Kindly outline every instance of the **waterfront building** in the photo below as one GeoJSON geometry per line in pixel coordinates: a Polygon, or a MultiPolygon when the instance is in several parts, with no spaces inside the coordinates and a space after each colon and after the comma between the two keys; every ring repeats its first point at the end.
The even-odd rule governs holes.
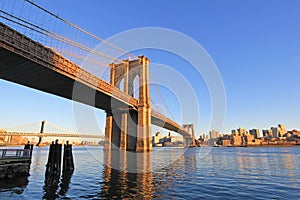
{"type": "Polygon", "coordinates": [[[283,138],[283,135],[287,133],[287,131],[284,124],[278,124],[278,130],[281,138],[282,136],[283,138]]]}
{"type": "Polygon", "coordinates": [[[171,136],[170,141],[172,143],[183,143],[183,137],[181,136],[171,136]]]}
{"type": "Polygon", "coordinates": [[[267,137],[271,136],[271,131],[269,130],[262,130],[263,134],[263,137],[267,137]]]}
{"type": "Polygon", "coordinates": [[[278,124],[278,126],[276,127],[271,127],[271,137],[276,138],[283,137],[287,132],[287,131],[284,124],[278,124]]]}
{"type": "Polygon", "coordinates": [[[161,143],[163,138],[164,138],[160,132],[158,132],[155,134],[156,135],[152,137],[152,142],[153,146],[155,146],[160,143],[161,143]]]}
{"type": "Polygon", "coordinates": [[[232,130],[232,135],[237,136],[242,136],[246,135],[247,132],[245,128],[241,127],[240,127],[236,130],[232,130]]]}
{"type": "Polygon", "coordinates": [[[247,134],[246,136],[246,140],[247,144],[250,142],[255,142],[255,136],[251,134],[247,134]]]}
{"type": "Polygon", "coordinates": [[[2,143],[10,143],[11,139],[12,136],[1,136],[0,139],[1,142],[2,140],[2,143]]]}
{"type": "Polygon", "coordinates": [[[231,140],[227,139],[226,140],[222,140],[222,146],[226,147],[231,146],[232,146],[231,140]]]}
{"type": "Polygon", "coordinates": [[[219,137],[220,136],[219,131],[213,130],[212,129],[209,133],[210,137],[210,139],[214,139],[219,137]]]}
{"type": "Polygon", "coordinates": [[[279,136],[279,131],[277,127],[271,127],[271,137],[276,138],[280,137],[279,136]]]}
{"type": "Polygon", "coordinates": [[[22,144],[22,138],[23,140],[22,136],[9,136],[11,137],[10,144],[18,145],[22,144]]]}
{"type": "Polygon", "coordinates": [[[1,136],[0,138],[0,142],[3,143],[5,140],[5,136],[1,136]]]}
{"type": "Polygon", "coordinates": [[[231,131],[233,136],[237,136],[238,135],[238,131],[237,130],[233,130],[231,131]]]}
{"type": "Polygon", "coordinates": [[[29,141],[28,137],[22,137],[22,141],[21,144],[27,144],[29,141]]]}
{"type": "Polygon", "coordinates": [[[247,145],[250,146],[261,146],[262,144],[262,139],[256,139],[253,141],[248,141],[247,145]]]}
{"type": "Polygon", "coordinates": [[[292,135],[297,135],[300,139],[300,131],[297,130],[293,130],[291,131],[292,135]]]}
{"type": "Polygon", "coordinates": [[[163,145],[165,146],[174,145],[183,144],[183,137],[181,136],[172,136],[170,132],[169,132],[168,136],[164,136],[159,132],[157,132],[152,138],[152,142],[153,146],[159,146],[163,145]]]}
{"type": "Polygon", "coordinates": [[[233,142],[234,146],[241,146],[245,145],[245,140],[244,136],[242,136],[236,135],[238,136],[233,136],[233,142]]]}
{"type": "Polygon", "coordinates": [[[205,134],[203,134],[203,136],[204,142],[208,142],[209,140],[209,135],[205,134]]]}
{"type": "Polygon", "coordinates": [[[259,129],[252,129],[248,131],[250,132],[249,133],[252,135],[254,135],[255,140],[256,139],[261,136],[260,135],[259,129]]]}
{"type": "Polygon", "coordinates": [[[242,127],[239,127],[237,130],[238,132],[241,136],[246,134],[246,129],[242,127]]]}

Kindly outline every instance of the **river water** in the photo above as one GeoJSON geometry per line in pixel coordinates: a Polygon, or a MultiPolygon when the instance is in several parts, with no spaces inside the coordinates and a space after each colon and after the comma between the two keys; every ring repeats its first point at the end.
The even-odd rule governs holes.
{"type": "Polygon", "coordinates": [[[58,183],[50,185],[45,182],[45,169],[48,153],[48,147],[34,148],[30,176],[0,183],[0,199],[102,199],[118,199],[122,198],[137,199],[215,199],[300,199],[300,148],[210,148],[206,147],[185,149],[181,148],[154,148],[153,153],[141,154],[120,153],[116,151],[103,151],[102,147],[73,147],[73,154],[75,162],[75,170],[73,174],[59,179],[58,183]]]}

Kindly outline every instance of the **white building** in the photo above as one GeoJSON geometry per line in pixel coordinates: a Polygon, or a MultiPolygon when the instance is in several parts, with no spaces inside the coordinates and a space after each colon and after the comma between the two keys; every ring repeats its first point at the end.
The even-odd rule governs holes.
{"type": "Polygon", "coordinates": [[[154,146],[159,143],[160,143],[163,138],[164,138],[161,134],[160,132],[157,132],[155,136],[152,137],[152,142],[153,146],[154,146]]]}
{"type": "Polygon", "coordinates": [[[213,130],[212,129],[209,133],[210,137],[210,139],[214,139],[219,137],[220,133],[219,135],[219,131],[213,130]]]}

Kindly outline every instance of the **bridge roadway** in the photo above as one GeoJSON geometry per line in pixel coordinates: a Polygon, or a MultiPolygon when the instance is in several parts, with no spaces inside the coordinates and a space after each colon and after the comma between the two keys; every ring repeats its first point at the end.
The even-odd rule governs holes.
{"type": "Polygon", "coordinates": [[[72,137],[89,138],[95,138],[104,139],[105,136],[104,135],[90,134],[82,134],[72,133],[68,134],[64,133],[41,133],[23,132],[0,132],[0,137],[3,136],[28,136],[45,137],[72,137]]]}
{"type": "MultiPolygon", "coordinates": [[[[34,41],[4,24],[0,22],[0,78],[49,93],[85,104],[108,111],[117,108],[123,108],[137,110],[138,104],[138,100],[124,93],[103,80],[81,68],[57,53],[39,43],[34,41]],[[74,84],[76,81],[76,86],[80,91],[80,95],[73,95],[74,84]]],[[[177,123],[152,109],[151,114],[151,123],[158,126],[178,133],[186,137],[191,138],[191,134],[177,123]]]]}

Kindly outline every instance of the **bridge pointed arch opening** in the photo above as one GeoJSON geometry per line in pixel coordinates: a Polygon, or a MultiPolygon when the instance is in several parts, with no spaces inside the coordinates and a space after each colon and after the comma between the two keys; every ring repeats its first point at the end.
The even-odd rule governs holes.
{"type": "Polygon", "coordinates": [[[137,75],[133,80],[133,91],[131,95],[130,93],[131,96],[138,99],[139,97],[139,95],[140,91],[139,93],[140,89],[139,82],[139,78],[137,75]]]}
{"type": "Polygon", "coordinates": [[[124,83],[124,79],[125,78],[121,79],[119,85],[119,89],[123,92],[125,92],[125,88],[123,87],[125,87],[124,83]]]}

